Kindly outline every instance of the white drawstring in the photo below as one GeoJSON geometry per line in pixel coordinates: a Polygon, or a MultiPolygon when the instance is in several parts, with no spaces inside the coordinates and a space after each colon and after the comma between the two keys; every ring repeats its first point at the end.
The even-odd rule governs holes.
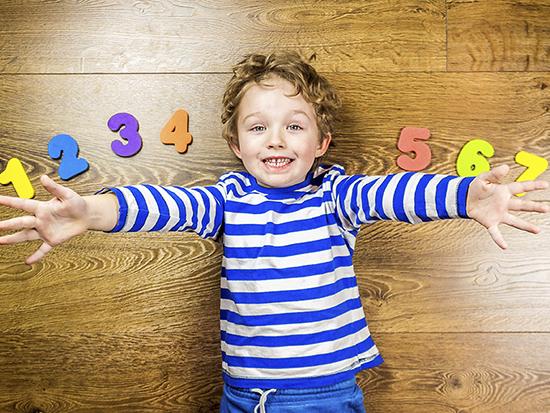
{"type": "Polygon", "coordinates": [[[250,391],[255,392],[260,394],[260,399],[258,403],[255,407],[254,409],[254,413],[258,413],[258,408],[260,409],[260,413],[266,413],[265,404],[268,395],[272,392],[276,392],[276,389],[270,389],[266,391],[265,392],[258,388],[254,388],[250,391]]]}

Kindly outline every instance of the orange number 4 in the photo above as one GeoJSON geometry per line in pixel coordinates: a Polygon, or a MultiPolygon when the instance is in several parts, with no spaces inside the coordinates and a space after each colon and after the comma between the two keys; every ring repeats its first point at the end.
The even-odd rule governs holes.
{"type": "Polygon", "coordinates": [[[161,142],[165,144],[174,144],[177,152],[181,153],[185,153],[189,144],[192,142],[192,136],[188,130],[188,113],[182,109],[178,109],[163,128],[160,134],[161,142]]]}

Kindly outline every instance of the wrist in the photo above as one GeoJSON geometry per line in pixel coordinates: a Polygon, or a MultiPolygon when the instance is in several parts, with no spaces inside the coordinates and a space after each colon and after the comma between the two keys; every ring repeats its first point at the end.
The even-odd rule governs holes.
{"type": "Polygon", "coordinates": [[[475,177],[464,177],[459,184],[457,198],[458,196],[458,213],[459,217],[464,218],[471,218],[472,206],[471,197],[472,199],[472,184],[475,177]]]}
{"type": "Polygon", "coordinates": [[[86,203],[86,223],[87,229],[92,230],[108,232],[114,228],[117,222],[118,212],[118,202],[116,196],[112,193],[103,193],[105,194],[87,196],[83,197],[86,203]]]}

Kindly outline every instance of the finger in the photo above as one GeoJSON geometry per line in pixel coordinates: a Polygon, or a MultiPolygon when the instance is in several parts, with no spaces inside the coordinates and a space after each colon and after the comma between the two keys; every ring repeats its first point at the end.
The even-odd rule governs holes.
{"type": "Polygon", "coordinates": [[[8,206],[8,207],[20,209],[30,213],[34,213],[38,206],[40,201],[35,200],[16,197],[0,195],[0,205],[8,206]]]}
{"type": "Polygon", "coordinates": [[[0,237],[0,244],[13,244],[27,241],[41,239],[37,231],[33,229],[25,229],[27,230],[20,231],[14,234],[7,235],[0,237]]]}
{"type": "Polygon", "coordinates": [[[0,230],[8,231],[13,230],[19,230],[24,228],[28,229],[29,228],[34,228],[35,226],[36,220],[34,216],[21,216],[23,217],[18,217],[2,221],[0,221],[0,230]]]}
{"type": "Polygon", "coordinates": [[[493,183],[499,183],[509,172],[510,168],[506,165],[500,165],[500,166],[493,168],[490,171],[480,174],[479,177],[482,181],[483,180],[493,183]]]}
{"type": "Polygon", "coordinates": [[[537,190],[547,189],[549,185],[548,182],[540,180],[534,181],[530,180],[530,181],[515,182],[508,184],[508,188],[509,188],[512,194],[517,194],[530,191],[537,190]]]}
{"type": "Polygon", "coordinates": [[[529,201],[517,199],[510,199],[509,204],[509,210],[516,211],[535,212],[539,212],[543,213],[550,212],[550,205],[545,204],[539,201],[529,201]]]}
{"type": "Polygon", "coordinates": [[[504,239],[497,225],[488,228],[489,233],[494,241],[499,247],[503,249],[507,249],[507,244],[504,239]]]}
{"type": "Polygon", "coordinates": [[[512,226],[518,229],[522,230],[536,234],[540,232],[540,228],[535,225],[528,222],[516,216],[509,214],[508,215],[503,222],[504,223],[508,225],[512,226]]]}
{"type": "Polygon", "coordinates": [[[26,259],[25,263],[29,265],[30,265],[41,260],[52,248],[48,243],[44,242],[38,250],[33,254],[26,259]]]}
{"type": "Polygon", "coordinates": [[[43,174],[40,178],[42,184],[48,192],[54,196],[59,199],[64,199],[64,200],[72,198],[76,193],[69,188],[61,185],[52,180],[49,176],[43,174]]]}

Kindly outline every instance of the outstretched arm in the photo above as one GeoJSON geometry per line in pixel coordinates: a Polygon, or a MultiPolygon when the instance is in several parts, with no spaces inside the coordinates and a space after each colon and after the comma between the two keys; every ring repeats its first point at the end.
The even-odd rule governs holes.
{"type": "Polygon", "coordinates": [[[501,165],[485,173],[481,174],[472,181],[467,196],[467,213],[469,217],[475,220],[488,229],[489,233],[496,244],[506,250],[507,245],[499,229],[498,224],[506,224],[525,231],[536,233],[540,231],[538,227],[511,213],[513,211],[544,212],[550,212],[550,206],[536,201],[523,200],[514,196],[516,194],[549,188],[548,182],[539,180],[535,181],[516,182],[505,184],[500,183],[509,171],[508,165],[501,165]]]}
{"type": "Polygon", "coordinates": [[[411,223],[417,223],[443,219],[459,218],[467,218],[466,205],[466,198],[469,186],[475,178],[413,172],[403,172],[384,176],[349,175],[336,175],[332,189],[337,214],[340,220],[347,229],[352,228],[357,230],[363,224],[367,224],[381,220],[395,220],[411,223]]]}
{"type": "Polygon", "coordinates": [[[43,243],[36,252],[26,259],[26,264],[32,264],[42,259],[53,247],[89,230],[109,231],[115,226],[118,215],[118,203],[116,197],[112,194],[95,195],[83,197],[69,188],[56,183],[45,174],[41,178],[41,183],[53,197],[50,201],[42,201],[5,196],[0,196],[0,205],[22,210],[28,213],[27,215],[0,221],[0,231],[19,231],[13,234],[0,236],[0,244],[13,244],[28,241],[41,239],[43,243]]]}

